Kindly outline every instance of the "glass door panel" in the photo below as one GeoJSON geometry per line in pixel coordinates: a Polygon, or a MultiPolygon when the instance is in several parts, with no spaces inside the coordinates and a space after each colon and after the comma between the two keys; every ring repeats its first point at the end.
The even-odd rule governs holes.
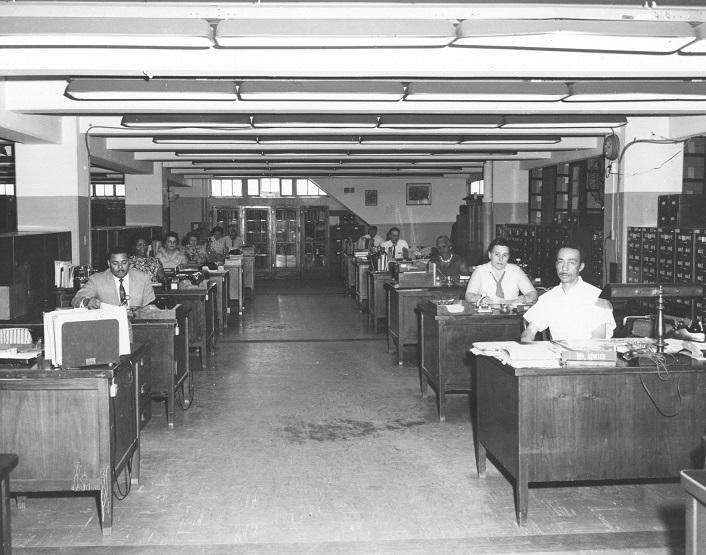
{"type": "Polygon", "coordinates": [[[249,207],[244,209],[244,240],[246,246],[253,246],[255,255],[254,269],[257,276],[268,275],[270,271],[269,254],[269,220],[270,212],[269,208],[251,208],[249,207]]]}
{"type": "Polygon", "coordinates": [[[275,251],[274,270],[276,275],[282,277],[291,277],[299,272],[299,236],[298,238],[299,227],[298,223],[299,217],[297,209],[289,208],[275,208],[275,251]]]}
{"type": "Polygon", "coordinates": [[[309,207],[302,210],[302,226],[303,230],[302,241],[302,270],[303,276],[310,277],[327,277],[328,273],[328,207],[309,207]]]}

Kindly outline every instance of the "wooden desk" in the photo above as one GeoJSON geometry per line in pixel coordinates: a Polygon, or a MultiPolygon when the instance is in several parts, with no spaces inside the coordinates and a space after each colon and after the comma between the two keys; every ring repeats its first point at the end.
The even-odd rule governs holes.
{"type": "Polygon", "coordinates": [[[198,350],[201,368],[205,368],[204,357],[215,355],[216,303],[217,297],[215,292],[216,284],[204,282],[206,288],[195,288],[172,290],[158,294],[158,297],[163,298],[171,307],[181,303],[188,312],[189,346],[198,350]]]}
{"type": "Polygon", "coordinates": [[[387,324],[387,344],[389,353],[391,343],[395,343],[397,361],[399,365],[403,364],[403,351],[405,346],[418,346],[418,322],[416,310],[417,306],[424,301],[451,298],[461,298],[466,288],[460,286],[448,287],[426,287],[408,288],[400,287],[396,284],[389,282],[384,284],[386,296],[387,324]]]}
{"type": "Polygon", "coordinates": [[[223,335],[224,331],[228,326],[228,319],[230,312],[230,272],[227,270],[220,271],[216,270],[209,270],[208,275],[208,279],[216,284],[216,319],[217,331],[219,335],[223,335]]]}
{"type": "Polygon", "coordinates": [[[369,301],[368,304],[368,321],[372,321],[374,332],[377,333],[378,320],[382,318],[387,318],[386,301],[384,285],[393,278],[390,272],[373,271],[368,268],[367,277],[368,286],[367,284],[369,301]]]}
{"type": "Polygon", "coordinates": [[[238,309],[239,315],[243,313],[245,300],[244,299],[243,283],[244,271],[242,261],[226,261],[226,265],[225,267],[229,275],[229,281],[228,296],[229,302],[236,301],[238,302],[238,309]]]}
{"type": "Polygon", "coordinates": [[[10,473],[18,465],[18,456],[15,454],[0,454],[0,554],[7,555],[11,554],[11,522],[10,499],[10,473]]]}
{"type": "Polygon", "coordinates": [[[243,275],[243,283],[242,287],[244,292],[245,289],[250,289],[249,294],[253,296],[255,292],[254,287],[255,279],[254,281],[255,274],[254,270],[255,256],[253,255],[243,255],[242,261],[243,275]]]}
{"type": "Polygon", "coordinates": [[[361,310],[365,309],[368,299],[368,284],[366,276],[370,264],[365,260],[356,259],[354,263],[355,271],[355,294],[356,302],[361,308],[361,310]]]}
{"type": "Polygon", "coordinates": [[[421,392],[424,399],[430,384],[436,394],[439,419],[445,421],[446,394],[451,393],[469,394],[471,390],[471,360],[468,352],[474,341],[486,341],[518,340],[521,332],[521,317],[515,314],[500,314],[497,310],[492,314],[477,313],[474,305],[467,306],[466,314],[449,314],[444,307],[440,307],[432,301],[426,301],[419,306],[420,322],[419,372],[421,392]]]}
{"type": "MultiPolygon", "coordinates": [[[[133,353],[114,367],[102,366],[80,369],[54,369],[44,359],[29,368],[0,367],[0,451],[18,453],[19,463],[13,477],[13,494],[27,492],[100,491],[100,518],[103,534],[110,535],[112,526],[113,486],[123,470],[132,468],[132,481],[138,484],[140,469],[139,437],[140,421],[140,384],[144,383],[141,374],[148,369],[146,347],[134,346],[133,353]],[[115,395],[111,395],[111,383],[116,385],[115,395]]],[[[24,499],[18,499],[18,507],[24,506],[24,499]]]]}
{"type": "Polygon", "coordinates": [[[352,255],[344,255],[344,289],[346,293],[355,295],[355,282],[356,270],[354,262],[355,262],[355,257],[352,255]]]}
{"type": "Polygon", "coordinates": [[[681,473],[681,483],[688,496],[686,502],[686,555],[697,555],[706,545],[706,470],[683,470],[681,473]]]}
{"type": "Polygon", "coordinates": [[[151,345],[151,399],[164,400],[169,428],[174,427],[176,400],[179,391],[181,391],[184,409],[188,407],[192,399],[193,383],[189,365],[189,344],[188,313],[182,305],[177,305],[172,309],[160,311],[148,310],[139,311],[131,322],[134,341],[151,345]]]}
{"type": "Polygon", "coordinates": [[[538,368],[516,369],[490,357],[481,356],[477,358],[474,388],[476,403],[476,457],[479,477],[485,476],[486,452],[515,479],[515,500],[518,523],[524,526],[527,516],[529,482],[571,482],[585,480],[599,480],[677,478],[682,468],[704,468],[704,456],[702,439],[706,426],[706,369],[680,356],[678,365],[670,365],[669,372],[673,379],[661,381],[654,367],[631,367],[621,363],[613,367],[538,368]],[[662,416],[644,390],[642,380],[664,413],[677,412],[675,379],[679,379],[682,406],[674,417],[662,416]]]}

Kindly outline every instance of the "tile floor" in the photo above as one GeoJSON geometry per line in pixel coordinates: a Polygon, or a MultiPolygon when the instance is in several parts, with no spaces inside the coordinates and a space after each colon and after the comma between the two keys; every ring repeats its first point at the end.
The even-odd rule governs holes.
{"type": "Polygon", "coordinates": [[[176,428],[168,430],[161,405],[154,403],[154,416],[142,437],[142,481],[124,501],[116,501],[112,537],[102,537],[93,497],[31,497],[24,512],[12,508],[14,548],[17,554],[59,553],[63,554],[310,553],[352,554],[373,553],[646,553],[675,554],[683,552],[684,498],[679,483],[611,485],[530,489],[528,526],[521,529],[516,526],[511,484],[490,464],[485,480],[476,477],[468,398],[451,396],[446,423],[438,423],[433,398],[421,400],[416,365],[410,352],[401,368],[387,351],[383,332],[373,336],[366,317],[335,283],[291,286],[262,283],[243,317],[232,316],[230,329],[218,339],[217,354],[205,371],[196,371],[196,402],[188,412],[178,412],[176,428]]]}

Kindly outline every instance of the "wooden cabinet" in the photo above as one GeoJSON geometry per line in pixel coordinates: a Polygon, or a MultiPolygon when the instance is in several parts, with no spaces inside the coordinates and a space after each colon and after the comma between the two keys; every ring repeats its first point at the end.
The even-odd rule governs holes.
{"type": "Polygon", "coordinates": [[[369,266],[369,263],[365,260],[356,259],[354,263],[355,267],[355,293],[356,303],[363,309],[367,308],[368,294],[368,289],[367,274],[369,266]]]}
{"type": "Polygon", "coordinates": [[[184,398],[184,406],[188,406],[192,385],[192,378],[190,373],[188,351],[189,346],[187,313],[183,306],[177,305],[172,309],[161,311],[140,311],[132,322],[133,337],[136,341],[150,345],[151,349],[150,382],[149,390],[144,391],[140,388],[141,397],[147,396],[151,413],[151,398],[165,400],[168,426],[173,428],[175,419],[176,397],[180,390],[184,398]]]}
{"type": "Polygon", "coordinates": [[[17,466],[18,458],[16,454],[0,454],[0,553],[9,555],[11,552],[11,521],[10,498],[10,472],[17,466]]]}
{"type": "Polygon", "coordinates": [[[468,394],[471,390],[471,359],[469,351],[475,341],[491,341],[518,340],[521,333],[521,317],[515,314],[501,314],[496,310],[491,314],[477,313],[474,305],[466,305],[465,314],[449,314],[444,306],[440,306],[430,300],[420,305],[420,352],[419,371],[422,396],[425,397],[429,385],[436,392],[438,413],[440,421],[445,421],[445,411],[446,393],[459,393],[468,394]]]}
{"type": "Polygon", "coordinates": [[[392,279],[392,274],[389,272],[381,272],[368,270],[367,275],[368,284],[367,286],[369,299],[368,308],[368,316],[369,322],[372,321],[374,332],[377,333],[378,323],[379,319],[383,318],[387,318],[386,300],[384,284],[392,279]]]}
{"type": "Polygon", "coordinates": [[[73,369],[53,368],[44,359],[29,368],[0,367],[0,452],[13,452],[19,454],[19,463],[13,477],[12,494],[31,492],[99,491],[100,519],[104,535],[110,535],[112,523],[113,485],[123,471],[130,471],[134,483],[139,482],[139,442],[140,414],[147,415],[147,409],[141,406],[140,384],[146,383],[143,373],[148,374],[148,355],[145,347],[136,345],[131,356],[122,357],[118,365],[73,369]]]}

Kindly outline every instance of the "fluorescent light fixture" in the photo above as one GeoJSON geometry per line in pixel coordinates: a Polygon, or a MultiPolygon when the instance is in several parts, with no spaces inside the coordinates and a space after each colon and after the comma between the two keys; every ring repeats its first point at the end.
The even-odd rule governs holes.
{"type": "Polygon", "coordinates": [[[254,80],[241,83],[239,87],[239,96],[241,100],[276,101],[398,101],[402,99],[404,91],[401,83],[378,81],[332,80],[254,80]]]}
{"type": "Polygon", "coordinates": [[[230,81],[213,81],[186,79],[77,79],[69,81],[64,94],[74,100],[88,100],[119,101],[132,100],[139,101],[143,100],[150,101],[230,101],[237,100],[236,85],[230,81]]]}
{"type": "Polygon", "coordinates": [[[457,28],[457,37],[452,46],[465,46],[487,48],[538,49],[581,51],[668,53],[676,51],[693,41],[695,36],[691,26],[686,22],[634,20],[576,20],[564,19],[542,20],[514,20],[510,19],[492,20],[473,19],[462,21],[457,28]]]}
{"type": "Polygon", "coordinates": [[[253,127],[260,128],[375,128],[378,124],[378,119],[376,115],[356,114],[269,114],[265,115],[257,115],[253,116],[253,127]]]}
{"type": "Polygon", "coordinates": [[[448,136],[428,134],[426,135],[403,135],[386,135],[361,137],[361,144],[383,144],[398,143],[402,144],[413,143],[436,144],[458,144],[461,137],[457,136],[448,136]]]}
{"type": "Polygon", "coordinates": [[[505,116],[503,125],[501,127],[504,129],[545,129],[601,129],[621,127],[626,125],[627,121],[625,117],[618,116],[598,115],[582,115],[562,116],[554,115],[550,116],[542,115],[516,115],[511,116],[505,116]]]}
{"type": "Polygon", "coordinates": [[[163,135],[154,137],[153,142],[157,144],[244,144],[257,144],[257,137],[253,135],[251,136],[246,136],[200,135],[178,135],[163,135]]]}
{"type": "Polygon", "coordinates": [[[269,136],[260,136],[257,141],[261,144],[334,144],[351,145],[359,143],[359,136],[333,135],[271,135],[269,136]]]}
{"type": "Polygon", "coordinates": [[[381,116],[379,126],[380,128],[403,129],[432,129],[455,128],[498,128],[502,123],[502,118],[499,116],[485,116],[454,114],[391,114],[381,116]]]}
{"type": "Polygon", "coordinates": [[[420,81],[409,84],[404,101],[458,101],[481,102],[548,102],[561,100],[570,94],[567,86],[564,82],[492,81],[420,81]]]}
{"type": "Polygon", "coordinates": [[[412,19],[408,20],[344,19],[239,19],[237,20],[221,20],[217,25],[215,39],[219,47],[232,48],[325,48],[412,47],[440,47],[448,45],[456,36],[453,22],[446,20],[434,20],[412,19]]]}
{"type": "Polygon", "coordinates": [[[566,102],[628,102],[651,101],[701,101],[706,100],[706,82],[678,81],[587,81],[571,84],[571,96],[565,99],[566,102]]]}
{"type": "Polygon", "coordinates": [[[460,144],[464,145],[468,144],[491,145],[511,145],[536,144],[556,144],[561,141],[561,137],[555,136],[512,135],[490,135],[486,136],[463,137],[460,144]]]}
{"type": "Polygon", "coordinates": [[[90,17],[2,17],[0,21],[0,47],[102,47],[135,48],[208,48],[212,46],[212,28],[205,19],[90,17]]]}
{"type": "Polygon", "coordinates": [[[706,23],[702,23],[693,28],[696,40],[681,49],[679,53],[688,54],[706,54],[706,23]]]}
{"type": "Polygon", "coordinates": [[[133,128],[181,128],[185,127],[198,128],[251,128],[250,116],[246,115],[232,114],[131,114],[123,116],[121,126],[133,128]]]}

